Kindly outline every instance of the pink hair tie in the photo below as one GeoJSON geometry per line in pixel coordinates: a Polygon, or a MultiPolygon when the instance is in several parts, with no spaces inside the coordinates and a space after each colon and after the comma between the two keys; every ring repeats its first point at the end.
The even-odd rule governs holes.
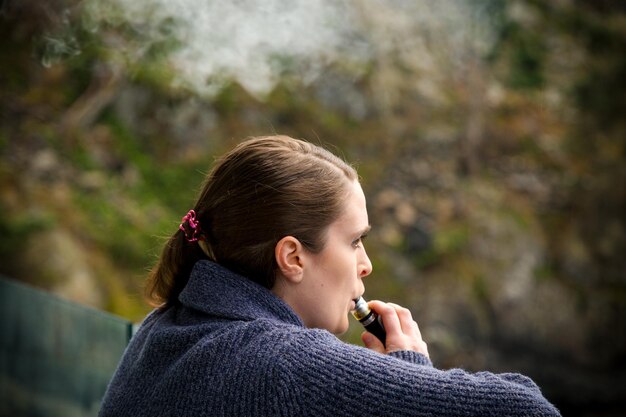
{"type": "Polygon", "coordinates": [[[182,222],[179,226],[179,230],[183,231],[188,242],[194,242],[200,240],[204,240],[202,235],[202,231],[199,220],[196,219],[196,212],[192,209],[182,218],[182,222]],[[187,223],[188,227],[185,227],[185,223],[187,223]],[[189,229],[191,229],[191,233],[189,233],[189,229]]]}

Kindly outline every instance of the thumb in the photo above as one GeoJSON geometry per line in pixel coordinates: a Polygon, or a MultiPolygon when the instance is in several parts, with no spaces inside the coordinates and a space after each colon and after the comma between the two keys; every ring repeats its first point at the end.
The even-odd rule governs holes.
{"type": "Polygon", "coordinates": [[[364,344],[367,348],[383,354],[386,352],[384,344],[375,336],[371,333],[366,331],[361,334],[361,338],[364,344]]]}

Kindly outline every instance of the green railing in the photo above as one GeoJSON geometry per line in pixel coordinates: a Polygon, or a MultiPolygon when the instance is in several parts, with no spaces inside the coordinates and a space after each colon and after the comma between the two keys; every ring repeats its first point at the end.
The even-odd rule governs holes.
{"type": "Polygon", "coordinates": [[[61,299],[43,291],[0,277],[0,416],[59,417],[96,416],[105,389],[132,334],[132,323],[119,317],[61,299]]]}

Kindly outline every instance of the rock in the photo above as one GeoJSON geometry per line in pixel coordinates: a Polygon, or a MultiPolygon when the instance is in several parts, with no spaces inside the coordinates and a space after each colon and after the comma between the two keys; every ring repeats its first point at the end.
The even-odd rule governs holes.
{"type": "Polygon", "coordinates": [[[31,235],[20,263],[29,266],[24,268],[26,272],[39,279],[45,279],[45,285],[53,292],[67,299],[94,307],[102,308],[102,296],[97,284],[95,274],[88,262],[85,250],[75,237],[62,229],[57,228],[31,235]]]}

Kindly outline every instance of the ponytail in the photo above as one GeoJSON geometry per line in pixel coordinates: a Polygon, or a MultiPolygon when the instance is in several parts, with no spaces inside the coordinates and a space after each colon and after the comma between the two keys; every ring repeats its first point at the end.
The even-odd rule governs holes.
{"type": "Polygon", "coordinates": [[[189,242],[182,230],[177,230],[164,247],[159,260],[153,269],[150,271],[145,291],[145,295],[150,305],[157,307],[174,304],[177,302],[178,296],[187,283],[190,274],[193,267],[197,261],[208,258],[197,242],[189,242]]]}

